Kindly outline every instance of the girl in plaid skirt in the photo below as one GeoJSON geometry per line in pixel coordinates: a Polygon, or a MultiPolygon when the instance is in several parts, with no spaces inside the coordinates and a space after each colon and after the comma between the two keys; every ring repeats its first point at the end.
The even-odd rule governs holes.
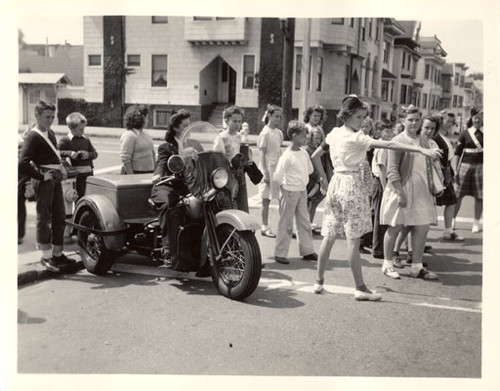
{"type": "Polygon", "coordinates": [[[472,228],[472,233],[477,233],[481,230],[479,226],[479,221],[482,215],[483,203],[483,111],[473,107],[471,109],[471,116],[467,123],[468,129],[460,133],[455,151],[455,155],[459,157],[456,172],[458,173],[457,178],[457,204],[455,210],[455,217],[457,216],[460,208],[463,197],[468,195],[474,197],[475,201],[474,214],[474,220],[472,228]]]}

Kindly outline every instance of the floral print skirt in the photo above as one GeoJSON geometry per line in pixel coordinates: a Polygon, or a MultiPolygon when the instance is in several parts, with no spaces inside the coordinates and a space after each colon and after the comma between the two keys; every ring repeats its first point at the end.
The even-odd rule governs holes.
{"type": "Polygon", "coordinates": [[[355,239],[372,230],[372,225],[369,198],[369,194],[360,172],[340,172],[334,174],[330,182],[325,200],[322,228],[321,233],[323,237],[341,236],[345,234],[346,238],[351,239],[355,239]]]}

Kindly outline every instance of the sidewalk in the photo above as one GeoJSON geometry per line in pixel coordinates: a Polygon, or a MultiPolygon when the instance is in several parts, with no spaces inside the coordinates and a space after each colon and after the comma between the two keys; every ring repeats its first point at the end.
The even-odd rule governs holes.
{"type": "MultiPolygon", "coordinates": [[[[91,138],[96,137],[119,138],[125,130],[124,128],[120,128],[98,127],[87,126],[85,129],[85,134],[91,138]]],[[[166,129],[145,129],[144,131],[152,137],[156,141],[164,141],[166,129]]],[[[55,134],[59,137],[67,135],[69,132],[67,125],[52,125],[51,127],[55,134]]],[[[256,145],[258,135],[250,134],[252,135],[248,135],[248,143],[251,145],[256,145]]],[[[20,135],[27,127],[27,125],[19,124],[18,127],[20,135]]]]}

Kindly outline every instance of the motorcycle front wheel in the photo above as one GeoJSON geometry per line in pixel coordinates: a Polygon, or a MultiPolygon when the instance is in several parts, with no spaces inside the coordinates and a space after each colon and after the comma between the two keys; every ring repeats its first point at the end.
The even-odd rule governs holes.
{"type": "MultiPolygon", "coordinates": [[[[77,235],[82,261],[85,267],[91,274],[102,275],[106,274],[111,267],[113,263],[110,252],[106,248],[104,244],[102,235],[90,232],[79,230],[77,235]]],[[[79,224],[90,229],[99,230],[101,229],[98,219],[94,212],[90,210],[86,210],[80,215],[79,224]]]]}
{"type": "Polygon", "coordinates": [[[262,264],[261,258],[261,254],[258,242],[253,232],[249,231],[236,231],[232,225],[224,224],[217,227],[217,235],[221,251],[221,255],[220,260],[215,261],[211,271],[212,279],[220,293],[224,296],[234,300],[242,300],[251,295],[255,290],[260,280],[262,264]]]}

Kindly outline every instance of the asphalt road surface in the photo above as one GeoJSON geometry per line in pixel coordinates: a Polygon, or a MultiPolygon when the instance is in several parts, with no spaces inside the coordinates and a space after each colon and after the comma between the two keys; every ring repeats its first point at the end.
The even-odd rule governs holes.
{"type": "MultiPolygon", "coordinates": [[[[468,240],[463,244],[440,242],[441,227],[432,227],[429,236],[433,251],[426,256],[430,269],[439,274],[439,282],[428,282],[407,277],[408,270],[401,271],[402,280],[392,280],[382,275],[379,261],[369,255],[362,255],[363,271],[368,286],[383,294],[383,300],[378,303],[354,302],[351,272],[345,259],[345,240],[337,240],[326,275],[326,294],[316,295],[312,292],[316,263],[300,260],[295,240],[290,247],[290,266],[273,262],[274,239],[265,238],[256,232],[265,265],[260,283],[255,293],[243,302],[232,301],[220,295],[209,278],[197,279],[191,274],[173,275],[162,268],[144,267],[139,261],[128,264],[117,264],[107,276],[99,277],[84,271],[20,287],[18,294],[18,349],[17,370],[19,374],[132,374],[326,376],[420,378],[481,378],[482,371],[482,234],[471,234],[469,220],[472,214],[472,201],[465,199],[458,232],[468,240]]],[[[112,172],[119,163],[117,139],[94,139],[94,143],[100,154],[95,166],[98,173],[112,172]]],[[[260,222],[260,210],[255,198],[256,188],[249,183],[252,215],[260,222]]],[[[18,250],[23,253],[34,251],[32,235],[18,250]]],[[[277,205],[272,203],[270,220],[275,226],[278,216],[277,205]]],[[[322,208],[318,210],[317,222],[321,223],[322,208]]],[[[315,249],[319,248],[320,238],[315,236],[315,249]]]]}

